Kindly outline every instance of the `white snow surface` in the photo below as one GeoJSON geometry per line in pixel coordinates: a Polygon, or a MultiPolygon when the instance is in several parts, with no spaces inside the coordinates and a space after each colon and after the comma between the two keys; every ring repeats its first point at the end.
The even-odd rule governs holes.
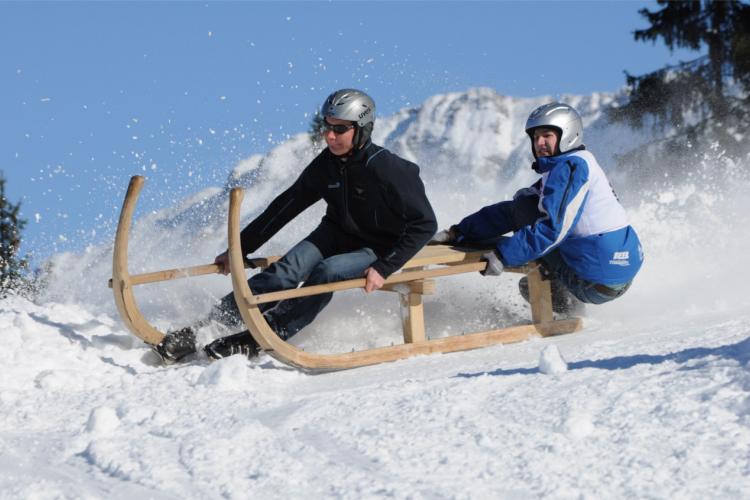
{"type": "MultiPolygon", "coordinates": [[[[460,498],[748,498],[750,490],[750,316],[746,254],[750,205],[745,165],[727,167],[722,160],[705,159],[707,174],[655,192],[629,192],[626,185],[616,187],[643,242],[647,260],[629,293],[611,304],[589,307],[581,333],[459,353],[429,356],[328,374],[310,375],[293,370],[264,355],[252,361],[237,356],[211,363],[199,355],[187,364],[165,367],[121,324],[106,283],[111,273],[111,245],[55,256],[48,292],[34,303],[16,296],[0,301],[0,498],[460,498]],[[735,169],[730,183],[710,174],[735,169]]],[[[485,88],[434,97],[420,107],[380,120],[376,140],[419,163],[442,228],[483,205],[503,198],[534,177],[515,163],[527,154],[522,117],[545,98],[524,100],[502,97],[485,88]],[[470,130],[467,122],[494,130],[470,130]],[[427,117],[438,122],[436,128],[425,126],[427,117]]],[[[263,157],[253,157],[228,170],[227,185],[208,189],[160,212],[137,215],[130,241],[130,273],[210,262],[225,246],[226,188],[239,184],[248,190],[242,217],[246,222],[294,178],[313,154],[302,134],[263,157]]],[[[425,298],[427,334],[436,337],[519,323],[529,318],[528,306],[517,296],[517,275],[494,278],[464,275],[439,280],[437,294],[425,298]]],[[[291,342],[313,352],[342,352],[400,342],[399,310],[394,294],[338,293],[328,308],[291,342]]],[[[146,317],[160,329],[179,327],[205,315],[214,300],[231,289],[228,277],[210,276],[139,287],[135,294],[146,317]]],[[[602,159],[643,142],[645,133],[601,124],[601,109],[613,98],[597,95],[576,99],[594,130],[589,148],[602,159]]],[[[279,253],[313,229],[323,209],[319,205],[285,228],[260,254],[279,253]]],[[[201,343],[225,333],[209,327],[198,332],[201,343]]]]}

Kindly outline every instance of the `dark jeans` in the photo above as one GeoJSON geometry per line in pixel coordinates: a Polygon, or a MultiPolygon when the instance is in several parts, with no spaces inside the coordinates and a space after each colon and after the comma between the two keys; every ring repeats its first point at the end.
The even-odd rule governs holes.
{"type": "Polygon", "coordinates": [[[606,303],[619,297],[625,293],[631,285],[632,281],[627,283],[612,285],[603,285],[597,284],[579,277],[575,273],[563,260],[558,250],[556,249],[543,256],[541,259],[545,268],[552,276],[566,287],[576,298],[585,303],[596,304],[606,303]]]}
{"type": "MultiPolygon", "coordinates": [[[[294,288],[303,282],[307,286],[363,277],[364,271],[377,260],[376,254],[369,248],[362,248],[325,258],[317,246],[307,240],[302,240],[280,259],[265,270],[250,278],[248,282],[253,294],[259,294],[294,288]]],[[[288,339],[314,320],[317,315],[331,300],[333,293],[326,293],[317,295],[286,300],[260,305],[261,310],[271,326],[281,338],[288,339]]],[[[241,324],[241,317],[232,293],[224,297],[213,309],[209,317],[231,327],[241,324]]]]}

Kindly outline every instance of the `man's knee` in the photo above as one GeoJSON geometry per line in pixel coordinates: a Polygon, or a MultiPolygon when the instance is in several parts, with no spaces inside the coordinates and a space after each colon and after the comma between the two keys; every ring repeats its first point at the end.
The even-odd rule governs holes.
{"type": "Polygon", "coordinates": [[[586,289],[587,302],[595,304],[603,304],[614,300],[620,297],[629,289],[632,281],[621,284],[610,285],[593,284],[586,289]]]}
{"type": "Polygon", "coordinates": [[[313,269],[306,283],[311,284],[326,283],[343,280],[363,277],[365,271],[371,264],[377,260],[376,254],[369,248],[364,248],[356,251],[344,254],[335,255],[319,262],[313,269]]]}
{"type": "Polygon", "coordinates": [[[338,280],[337,272],[334,266],[327,260],[323,260],[314,267],[306,283],[313,284],[326,283],[338,280]]]}
{"type": "Polygon", "coordinates": [[[248,280],[248,284],[252,292],[256,294],[271,292],[285,289],[292,288],[298,285],[299,281],[290,277],[286,274],[281,274],[275,272],[270,268],[255,275],[248,280]]]}
{"type": "Polygon", "coordinates": [[[254,293],[262,293],[297,287],[300,282],[307,280],[311,270],[324,258],[319,249],[312,243],[303,239],[278,261],[274,263],[265,270],[257,274],[250,279],[249,283],[254,293]]]}

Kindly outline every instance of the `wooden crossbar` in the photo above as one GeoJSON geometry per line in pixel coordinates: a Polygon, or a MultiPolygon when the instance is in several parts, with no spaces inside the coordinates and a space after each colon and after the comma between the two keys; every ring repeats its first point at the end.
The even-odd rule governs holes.
{"type": "MultiPolygon", "coordinates": [[[[138,285],[172,280],[184,278],[212,274],[216,274],[222,272],[217,263],[200,265],[182,268],[177,268],[134,275],[130,275],[128,282],[132,285],[138,285]]],[[[271,263],[275,262],[281,258],[280,256],[269,256],[271,257],[255,258],[249,260],[250,264],[246,264],[244,268],[258,268],[263,269],[268,267],[271,263]]],[[[108,287],[112,288],[113,281],[109,278],[108,287]]]]}

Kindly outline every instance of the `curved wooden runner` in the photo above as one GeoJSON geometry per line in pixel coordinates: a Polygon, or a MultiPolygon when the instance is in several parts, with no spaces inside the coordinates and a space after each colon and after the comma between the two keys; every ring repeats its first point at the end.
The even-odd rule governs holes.
{"type": "Polygon", "coordinates": [[[128,271],[128,239],[132,217],[139,194],[145,179],[141,176],[133,176],[130,181],[121,212],[116,233],[113,255],[113,272],[111,284],[117,309],[121,316],[127,328],[135,335],[151,345],[156,345],[163,339],[164,334],[153,327],[145,320],[136,303],[133,293],[131,278],[128,271]]]}
{"type": "MultiPolygon", "coordinates": [[[[535,337],[568,333],[579,330],[582,325],[580,318],[552,321],[550,308],[546,321],[477,333],[415,342],[339,354],[322,354],[306,352],[280,339],[270,327],[258,307],[259,303],[332,291],[330,284],[307,287],[266,295],[265,300],[258,300],[258,296],[254,296],[248,285],[244,270],[240,240],[240,207],[243,197],[243,190],[235,187],[230,194],[228,229],[230,265],[235,300],[246,326],[264,351],[283,362],[309,371],[324,371],[346,369],[402,359],[418,355],[462,351],[499,343],[517,342],[535,337]]],[[[480,252],[466,253],[465,263],[452,262],[447,268],[431,269],[416,271],[405,271],[392,275],[385,284],[402,283],[425,278],[483,270],[487,264],[478,261],[480,252]]],[[[364,287],[364,278],[336,283],[336,290],[364,287]]],[[[538,274],[538,268],[523,271],[538,274]]]]}

